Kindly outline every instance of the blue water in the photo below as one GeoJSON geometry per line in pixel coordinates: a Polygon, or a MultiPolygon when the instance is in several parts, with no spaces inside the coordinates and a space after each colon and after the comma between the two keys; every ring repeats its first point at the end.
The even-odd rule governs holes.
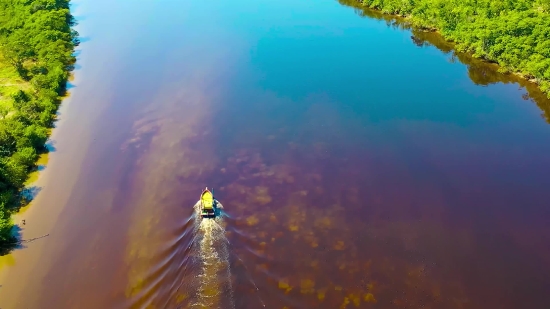
{"type": "MultiPolygon", "coordinates": [[[[148,305],[175,309],[211,292],[209,288],[174,290],[198,271],[188,262],[193,235],[188,223],[182,225],[204,186],[213,187],[226,212],[230,269],[216,269],[233,277],[227,304],[216,298],[218,308],[261,308],[337,308],[349,301],[347,307],[374,308],[546,308],[550,283],[549,206],[550,128],[537,104],[549,106],[534,87],[522,88],[514,78],[501,75],[462,54],[463,63],[434,46],[442,43],[435,35],[428,35],[430,44],[421,48],[413,43],[411,31],[388,26],[384,20],[358,16],[354,9],[332,0],[232,1],[79,1],[75,9],[81,19],[78,31],[84,36],[70,108],[64,117],[74,120],[55,129],[65,133],[80,128],[92,136],[81,143],[90,148],[84,161],[73,162],[82,170],[55,230],[47,240],[55,249],[43,248],[47,265],[43,278],[17,291],[28,308],[40,308],[45,303],[57,308],[144,308],[148,305]],[[97,109],[100,116],[80,124],[88,109],[97,109]],[[538,102],[521,98],[527,90],[538,102]],[[126,248],[143,247],[141,256],[126,248]]],[[[61,153],[76,145],[60,140],[57,147],[61,153]]],[[[58,164],[50,173],[77,173],[58,164]]],[[[54,192],[46,186],[40,195],[53,196],[54,192]]]]}

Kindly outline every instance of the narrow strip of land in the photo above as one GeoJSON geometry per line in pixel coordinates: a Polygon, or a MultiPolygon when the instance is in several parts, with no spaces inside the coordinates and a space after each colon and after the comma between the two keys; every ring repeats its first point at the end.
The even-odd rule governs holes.
{"type": "Polygon", "coordinates": [[[77,33],[70,28],[75,24],[69,9],[69,0],[59,0],[55,1],[39,0],[30,1],[0,0],[0,247],[5,248],[17,243],[11,232],[13,225],[11,215],[28,202],[28,198],[22,191],[29,174],[35,167],[38,156],[46,151],[45,144],[50,132],[61,97],[65,91],[66,82],[75,60],[73,53],[74,47],[78,44],[77,33]]]}

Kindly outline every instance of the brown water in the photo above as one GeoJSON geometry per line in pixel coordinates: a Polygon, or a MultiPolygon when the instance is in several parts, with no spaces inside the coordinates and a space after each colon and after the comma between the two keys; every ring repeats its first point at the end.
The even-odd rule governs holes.
{"type": "Polygon", "coordinates": [[[65,100],[52,141],[54,149],[35,186],[41,189],[34,203],[15,220],[27,219],[21,235],[27,239],[50,233],[0,259],[0,308],[527,308],[548,308],[550,304],[550,190],[550,127],[541,116],[550,104],[530,85],[518,90],[519,80],[497,74],[490,67],[461,55],[448,54],[450,47],[434,36],[393,29],[371,12],[368,18],[358,18],[350,8],[331,0],[206,2],[192,1],[79,1],[74,6],[83,40],[70,98],[65,100]],[[226,213],[214,221],[197,219],[193,208],[203,187],[213,187],[226,213]]]}

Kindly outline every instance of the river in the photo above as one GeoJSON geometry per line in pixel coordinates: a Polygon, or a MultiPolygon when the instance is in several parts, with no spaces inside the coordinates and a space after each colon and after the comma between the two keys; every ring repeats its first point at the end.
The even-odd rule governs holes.
{"type": "Polygon", "coordinates": [[[24,240],[46,235],[0,258],[0,308],[80,308],[470,308],[548,308],[550,280],[550,127],[546,121],[550,103],[531,85],[495,72],[490,66],[454,52],[434,34],[413,33],[387,22],[375,13],[361,11],[332,0],[231,1],[227,2],[182,1],[78,0],[72,5],[82,39],[69,97],[64,100],[39,177],[33,184],[36,198],[16,219],[24,240]],[[193,209],[203,187],[213,188],[226,213],[215,221],[197,219],[193,209]]]}

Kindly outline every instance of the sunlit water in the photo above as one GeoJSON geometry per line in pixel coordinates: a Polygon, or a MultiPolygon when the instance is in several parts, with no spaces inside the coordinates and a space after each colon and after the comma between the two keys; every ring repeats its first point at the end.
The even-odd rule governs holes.
{"type": "Polygon", "coordinates": [[[550,282],[550,195],[547,168],[550,164],[550,127],[546,121],[549,103],[534,87],[497,73],[489,66],[452,51],[435,36],[398,29],[370,12],[358,11],[331,0],[201,2],[197,1],[79,1],[74,8],[83,40],[70,98],[63,106],[52,143],[55,147],[36,185],[42,189],[34,202],[20,219],[28,219],[21,233],[26,240],[49,234],[0,259],[0,308],[399,308],[486,309],[547,308],[550,282]],[[215,187],[216,197],[224,206],[223,217],[201,221],[193,207],[204,187],[215,187]]]}
{"type": "Polygon", "coordinates": [[[195,215],[197,222],[197,235],[195,241],[196,258],[198,258],[200,267],[199,274],[197,275],[198,283],[197,291],[195,295],[196,299],[191,304],[191,308],[234,308],[233,292],[231,278],[231,272],[228,247],[228,241],[225,235],[225,230],[222,217],[200,219],[200,211],[196,204],[195,209],[195,215]]]}

